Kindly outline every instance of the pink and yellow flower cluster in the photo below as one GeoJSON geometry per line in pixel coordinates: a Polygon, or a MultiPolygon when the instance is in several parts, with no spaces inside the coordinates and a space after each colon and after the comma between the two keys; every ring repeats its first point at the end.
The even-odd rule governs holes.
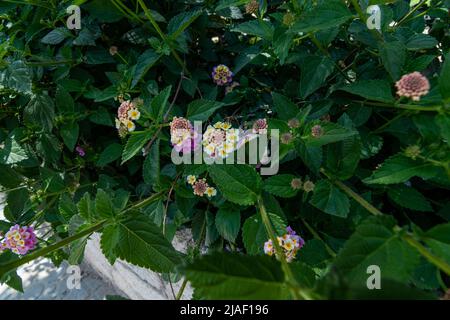
{"type": "Polygon", "coordinates": [[[135,103],[131,101],[123,101],[119,107],[117,113],[117,117],[115,120],[116,127],[121,135],[127,134],[125,133],[134,131],[136,127],[134,121],[138,121],[140,117],[140,113],[135,103]]]}
{"type": "Polygon", "coordinates": [[[10,229],[0,243],[0,252],[9,249],[14,253],[20,255],[25,255],[29,251],[35,249],[37,243],[37,239],[33,227],[29,227],[25,226],[21,227],[17,224],[10,228],[10,229]]]}
{"type": "Polygon", "coordinates": [[[200,196],[201,197],[205,195],[209,198],[216,196],[217,192],[217,190],[213,187],[209,186],[209,185],[204,178],[202,179],[197,179],[197,177],[193,175],[189,175],[188,177],[187,175],[187,182],[191,185],[192,185],[194,195],[200,196]]]}
{"type": "MultiPolygon", "coordinates": [[[[301,237],[297,235],[295,231],[289,226],[286,229],[287,233],[281,237],[277,237],[278,244],[282,249],[284,253],[287,262],[292,262],[295,258],[299,250],[304,246],[305,242],[301,237]]],[[[265,254],[271,256],[275,254],[275,249],[272,240],[268,240],[264,245],[264,250],[265,254]]]]}

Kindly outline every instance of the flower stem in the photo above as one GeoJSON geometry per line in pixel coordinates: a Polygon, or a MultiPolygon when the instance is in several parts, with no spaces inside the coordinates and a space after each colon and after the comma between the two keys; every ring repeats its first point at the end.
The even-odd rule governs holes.
{"type": "Polygon", "coordinates": [[[313,298],[303,290],[301,290],[299,285],[293,274],[291,269],[288,264],[286,260],[283,252],[279,244],[271,222],[264,205],[261,196],[258,199],[258,205],[259,211],[267,233],[272,241],[274,246],[276,255],[279,261],[281,262],[282,268],[285,274],[287,283],[294,298],[294,299],[298,300],[303,299],[307,300],[311,300],[313,298]]]}
{"type": "Polygon", "coordinates": [[[402,239],[415,249],[424,257],[430,262],[446,273],[448,275],[450,275],[450,265],[445,261],[432,253],[417,240],[409,234],[403,234],[402,239]]]}

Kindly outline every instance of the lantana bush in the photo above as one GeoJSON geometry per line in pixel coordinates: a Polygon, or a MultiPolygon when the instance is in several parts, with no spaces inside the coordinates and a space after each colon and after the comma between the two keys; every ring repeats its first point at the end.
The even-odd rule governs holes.
{"type": "Polygon", "coordinates": [[[173,299],[180,299],[188,284],[194,289],[193,299],[365,299],[370,298],[437,299],[446,297],[450,279],[450,0],[348,0],[173,0],[169,1],[127,0],[5,0],[0,2],[0,185],[4,208],[0,223],[0,281],[19,291],[24,290],[16,268],[43,256],[58,266],[64,261],[77,266],[83,259],[85,246],[93,233],[99,233],[102,252],[111,265],[120,260],[163,274],[165,281],[178,284],[173,299]],[[171,244],[181,229],[193,235],[186,252],[178,252],[171,244]]]}

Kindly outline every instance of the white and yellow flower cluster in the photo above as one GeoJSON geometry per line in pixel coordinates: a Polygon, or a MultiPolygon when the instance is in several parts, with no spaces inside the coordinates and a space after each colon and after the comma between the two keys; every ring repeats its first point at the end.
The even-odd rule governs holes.
{"type": "Polygon", "coordinates": [[[239,129],[232,128],[231,124],[227,122],[216,122],[213,126],[209,126],[203,135],[202,143],[204,150],[210,157],[215,158],[219,157],[222,158],[226,158],[230,154],[234,152],[237,148],[239,139],[239,129]]]}

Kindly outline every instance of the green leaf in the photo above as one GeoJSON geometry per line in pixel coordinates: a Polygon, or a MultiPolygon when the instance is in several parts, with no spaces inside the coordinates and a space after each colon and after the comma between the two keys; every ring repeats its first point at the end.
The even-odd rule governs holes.
{"type": "Polygon", "coordinates": [[[332,28],[336,28],[351,18],[352,14],[347,7],[346,4],[338,0],[327,0],[308,12],[303,16],[291,27],[290,31],[296,33],[301,32],[306,33],[311,32],[315,32],[326,29],[332,28]]]}
{"type": "Polygon", "coordinates": [[[239,24],[234,28],[230,30],[233,32],[238,32],[250,35],[259,37],[265,40],[271,41],[273,36],[274,30],[273,25],[268,22],[264,20],[252,20],[239,24]]]}
{"type": "Polygon", "coordinates": [[[138,57],[137,63],[135,67],[133,78],[131,84],[131,88],[134,88],[150,69],[159,59],[161,55],[157,53],[152,49],[148,49],[138,57]]]}
{"type": "Polygon", "coordinates": [[[60,129],[60,133],[62,138],[65,144],[70,151],[73,151],[77,142],[79,133],[79,127],[78,123],[74,122],[63,125],[60,129]]]}
{"type": "Polygon", "coordinates": [[[227,240],[234,243],[240,229],[240,217],[241,219],[240,211],[235,208],[231,206],[223,206],[225,207],[220,207],[216,215],[215,221],[215,225],[220,235],[227,240]]]}
{"type": "Polygon", "coordinates": [[[151,185],[159,183],[160,175],[160,143],[159,138],[152,146],[149,153],[144,161],[143,168],[143,178],[145,183],[151,185]]]}
{"type": "Polygon", "coordinates": [[[157,121],[161,121],[163,118],[164,113],[167,108],[168,101],[171,93],[172,86],[168,86],[163,90],[155,97],[152,99],[151,104],[151,113],[153,117],[153,119],[157,121]]]}
{"type": "Polygon", "coordinates": [[[66,112],[71,113],[75,111],[75,106],[74,101],[72,97],[67,91],[64,87],[58,85],[55,97],[55,103],[58,111],[61,112],[66,112]]]}
{"type": "Polygon", "coordinates": [[[90,197],[89,193],[86,192],[77,204],[78,212],[81,217],[87,221],[90,221],[94,215],[94,204],[90,197]]]}
{"type": "Polygon", "coordinates": [[[102,189],[98,189],[96,196],[95,202],[95,206],[96,214],[102,217],[106,218],[110,218],[115,215],[114,209],[112,203],[110,196],[103,190],[102,189]]]}
{"type": "Polygon", "coordinates": [[[52,132],[53,125],[53,121],[55,117],[55,113],[53,100],[46,94],[40,94],[38,95],[32,95],[31,99],[24,109],[24,120],[29,123],[35,124],[45,131],[52,132]]]}
{"type": "Polygon", "coordinates": [[[117,258],[116,252],[116,248],[120,240],[120,229],[118,225],[107,225],[103,230],[102,235],[100,241],[100,246],[103,253],[107,259],[112,266],[114,264],[117,258]]]}
{"type": "Polygon", "coordinates": [[[197,11],[183,12],[177,15],[171,19],[168,25],[168,29],[170,37],[174,39],[178,38],[184,30],[185,30],[202,14],[202,10],[195,10],[197,11]]]}
{"type": "Polygon", "coordinates": [[[395,186],[389,187],[388,191],[388,195],[394,202],[403,207],[413,210],[417,211],[432,212],[433,210],[430,204],[424,196],[420,192],[415,189],[411,187],[407,187],[406,185],[397,185],[395,186]]]}
{"type": "Polygon", "coordinates": [[[148,131],[144,131],[140,132],[136,132],[131,135],[130,136],[123,151],[122,158],[122,164],[134,157],[137,153],[141,152],[146,143],[152,138],[152,133],[148,131]]]}
{"type": "Polygon", "coordinates": [[[215,111],[224,106],[224,103],[220,102],[200,99],[201,100],[196,100],[192,102],[188,105],[187,118],[191,121],[204,121],[208,119],[215,111]]]}
{"type": "Polygon", "coordinates": [[[394,41],[392,42],[383,42],[379,44],[379,49],[381,58],[384,66],[394,81],[398,80],[402,74],[402,69],[404,65],[406,58],[406,49],[402,42],[398,41],[394,41]]]}
{"type": "Polygon", "coordinates": [[[432,228],[425,233],[425,237],[424,239],[426,244],[430,247],[434,254],[444,259],[450,264],[450,223],[438,225],[432,228]]]}
{"type": "Polygon", "coordinates": [[[305,165],[313,172],[317,174],[319,173],[319,170],[322,164],[323,156],[323,152],[321,147],[306,146],[305,141],[298,139],[300,140],[295,141],[295,149],[298,154],[305,165]]]}
{"type": "Polygon", "coordinates": [[[115,161],[121,157],[123,148],[121,144],[115,143],[109,145],[105,148],[100,155],[96,165],[100,167],[103,167],[112,162],[115,161]]]}
{"type": "Polygon", "coordinates": [[[63,27],[61,27],[52,30],[41,39],[41,42],[45,44],[55,45],[60,43],[66,39],[70,34],[70,33],[67,28],[63,27]]]}
{"type": "Polygon", "coordinates": [[[291,184],[292,180],[296,178],[294,175],[286,174],[280,174],[278,175],[272,176],[265,180],[264,179],[264,184],[263,189],[268,192],[274,195],[284,198],[290,198],[295,196],[298,192],[298,190],[292,188],[291,184]]]}
{"type": "Polygon", "coordinates": [[[20,145],[13,134],[10,138],[9,136],[4,143],[2,148],[0,148],[0,164],[12,165],[13,164],[19,163],[29,158],[26,152],[20,145]]]}
{"type": "Polygon", "coordinates": [[[244,205],[250,205],[255,203],[260,192],[262,183],[261,178],[253,167],[246,165],[212,165],[207,169],[214,182],[218,187],[221,192],[226,199],[237,204],[244,205]]]}
{"type": "Polygon", "coordinates": [[[439,127],[442,138],[446,141],[449,146],[450,146],[450,117],[446,115],[442,114],[440,114],[435,117],[435,121],[438,126],[439,127]]]}
{"type": "Polygon", "coordinates": [[[17,187],[21,184],[22,180],[21,176],[13,169],[8,166],[0,164],[0,186],[2,186],[6,188],[13,188],[17,187]]]}
{"type": "Polygon", "coordinates": [[[308,56],[302,64],[301,69],[300,86],[299,93],[302,98],[306,98],[313,93],[323,85],[325,81],[334,69],[334,64],[332,60],[324,56],[320,57],[316,56],[308,56]]]}
{"type": "Polygon", "coordinates": [[[195,289],[196,293],[207,299],[281,299],[286,298],[286,293],[287,289],[284,284],[284,275],[279,262],[266,256],[251,257],[237,254],[215,253],[214,254],[200,257],[184,268],[184,272],[187,278],[195,289]]]}
{"type": "Polygon", "coordinates": [[[283,120],[289,120],[295,118],[299,111],[299,107],[286,97],[282,95],[275,92],[273,92],[272,95],[273,102],[274,106],[274,110],[279,118],[283,120]]]}
{"type": "Polygon", "coordinates": [[[30,68],[21,60],[11,62],[8,67],[2,72],[0,72],[0,87],[3,86],[7,88],[11,89],[24,94],[32,94],[32,76],[30,68]]]}
{"type": "Polygon", "coordinates": [[[367,99],[377,101],[389,103],[395,101],[391,91],[391,86],[389,82],[385,80],[360,80],[340,88],[338,90],[349,92],[349,93],[360,96],[367,99]]]}
{"type": "Polygon", "coordinates": [[[59,207],[58,205],[60,215],[61,215],[66,222],[69,222],[72,217],[77,214],[77,207],[74,203],[70,196],[66,194],[62,194],[60,197],[59,202],[59,207]]]}
{"type": "Polygon", "coordinates": [[[310,134],[311,130],[309,130],[309,134],[305,141],[306,145],[309,147],[319,147],[328,144],[337,142],[348,138],[357,134],[357,131],[352,130],[335,123],[328,122],[326,123],[322,123],[321,125],[323,133],[320,137],[314,137],[310,134]]]}
{"type": "Polygon", "coordinates": [[[345,244],[335,259],[334,266],[340,272],[347,277],[351,284],[360,286],[366,283],[368,277],[367,268],[372,265],[376,265],[380,267],[383,278],[390,278],[402,282],[407,282],[419,261],[419,255],[415,250],[401,240],[401,239],[392,229],[395,223],[392,217],[370,217],[357,227],[356,231],[345,244]]]}
{"type": "Polygon", "coordinates": [[[327,180],[321,180],[315,185],[314,192],[310,202],[312,205],[326,213],[343,218],[346,218],[349,212],[350,203],[348,198],[346,194],[345,194],[327,180]]]}
{"type": "Polygon", "coordinates": [[[447,53],[445,57],[445,61],[443,65],[441,73],[439,79],[439,89],[442,96],[445,101],[450,101],[450,53],[447,53]]]}
{"type": "Polygon", "coordinates": [[[406,43],[406,47],[408,50],[415,51],[426,49],[430,49],[435,47],[438,45],[438,41],[433,37],[429,35],[425,34],[415,34],[408,39],[406,43]]]}
{"type": "Polygon", "coordinates": [[[419,160],[414,160],[398,154],[388,159],[376,170],[375,170],[371,176],[362,181],[368,184],[395,184],[404,182],[415,176],[417,176],[426,179],[434,177],[438,172],[433,164],[419,160]]]}
{"type": "Polygon", "coordinates": [[[118,223],[117,227],[119,231],[119,240],[115,249],[117,256],[122,259],[137,266],[148,268],[157,272],[172,272],[176,266],[180,265],[182,261],[181,254],[175,250],[155,224],[150,221],[148,217],[142,216],[137,216],[118,223]]]}
{"type": "MultiPolygon", "coordinates": [[[[242,236],[244,244],[248,254],[254,255],[263,253],[264,243],[270,239],[269,235],[267,233],[264,225],[259,214],[256,214],[246,219],[242,229],[242,236]]],[[[285,233],[286,225],[285,221],[281,217],[277,215],[272,213],[268,213],[269,218],[277,233],[280,236],[285,233]]]]}

